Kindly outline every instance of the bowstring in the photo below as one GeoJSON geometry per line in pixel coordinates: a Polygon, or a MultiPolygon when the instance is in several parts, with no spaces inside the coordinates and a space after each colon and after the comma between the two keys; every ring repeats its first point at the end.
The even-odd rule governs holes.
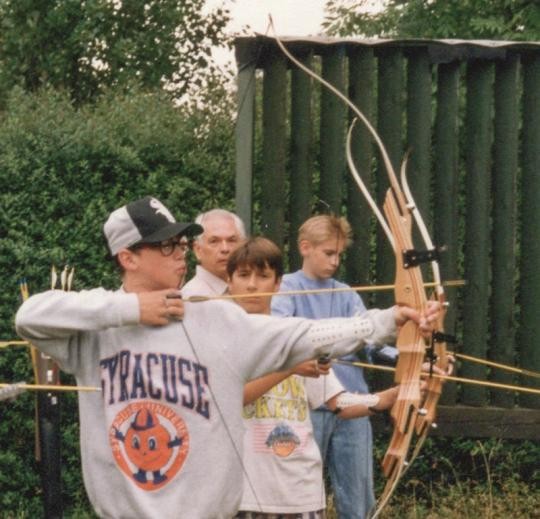
{"type": "MultiPolygon", "coordinates": [[[[243,461],[243,457],[237,446],[232,433],[228,426],[223,412],[219,404],[209,380],[208,383],[208,387],[212,400],[214,403],[222,424],[225,428],[226,434],[232,446],[236,456],[240,463],[242,471],[253,494],[258,508],[261,513],[263,512],[261,504],[243,461]]],[[[180,321],[181,327],[187,340],[191,350],[198,364],[202,365],[199,357],[189,334],[183,321],[180,321]]],[[[243,443],[243,436],[241,440],[243,443]]]]}

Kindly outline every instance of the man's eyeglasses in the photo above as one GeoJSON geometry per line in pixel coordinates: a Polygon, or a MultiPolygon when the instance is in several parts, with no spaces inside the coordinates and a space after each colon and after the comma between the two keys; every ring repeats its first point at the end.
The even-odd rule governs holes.
{"type": "Polygon", "coordinates": [[[191,249],[192,244],[192,240],[189,240],[185,237],[175,237],[170,239],[155,243],[149,243],[139,244],[132,248],[132,250],[138,248],[147,247],[156,249],[160,249],[161,254],[166,257],[172,255],[174,251],[177,247],[185,254],[191,249]]]}

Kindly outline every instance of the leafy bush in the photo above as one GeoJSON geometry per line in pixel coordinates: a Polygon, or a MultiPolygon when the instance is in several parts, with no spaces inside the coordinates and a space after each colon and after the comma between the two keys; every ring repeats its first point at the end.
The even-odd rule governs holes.
{"type": "MultiPolygon", "coordinates": [[[[151,193],[162,200],[179,219],[192,219],[200,211],[215,206],[232,207],[234,187],[232,129],[228,101],[217,92],[205,110],[174,107],[164,94],[133,90],[130,94],[117,95],[111,91],[92,106],[75,108],[67,94],[44,90],[34,96],[15,90],[7,101],[7,108],[0,116],[0,265],[4,289],[0,294],[0,338],[14,339],[13,317],[19,304],[18,281],[26,277],[31,293],[48,289],[51,264],[60,267],[67,264],[75,266],[74,289],[81,289],[102,285],[110,288],[118,286],[118,278],[112,263],[107,257],[101,228],[109,212],[128,201],[151,193]]],[[[0,402],[0,516],[41,516],[40,485],[34,454],[34,394],[26,393],[12,402],[0,402]]],[[[66,515],[88,509],[82,481],[78,448],[78,425],[76,394],[62,395],[63,485],[66,515]]],[[[32,372],[26,348],[0,348],[0,381],[32,381],[32,372]]]]}

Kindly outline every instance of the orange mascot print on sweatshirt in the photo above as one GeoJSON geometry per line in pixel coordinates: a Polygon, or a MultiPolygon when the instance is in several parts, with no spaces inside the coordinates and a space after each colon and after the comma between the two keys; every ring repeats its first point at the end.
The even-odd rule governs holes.
{"type": "Polygon", "coordinates": [[[140,402],[130,404],[117,415],[110,429],[109,436],[114,456],[119,467],[136,485],[145,490],[155,490],[164,486],[173,479],[183,465],[189,450],[189,437],[185,423],[178,415],[167,406],[151,402],[140,402]]]}

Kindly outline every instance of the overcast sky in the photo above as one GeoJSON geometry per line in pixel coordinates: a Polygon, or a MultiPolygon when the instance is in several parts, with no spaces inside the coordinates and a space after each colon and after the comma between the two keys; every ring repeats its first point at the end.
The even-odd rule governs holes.
{"type": "MultiPolygon", "coordinates": [[[[239,33],[248,28],[251,32],[268,33],[268,15],[271,14],[277,34],[281,36],[299,36],[316,35],[322,33],[321,25],[324,18],[324,7],[327,0],[207,0],[207,5],[210,9],[223,4],[231,11],[231,21],[227,32],[234,34],[239,33]]],[[[219,63],[229,62],[234,63],[233,53],[218,48],[213,55],[219,63]]],[[[379,10],[385,0],[364,0],[356,3],[363,3],[366,10],[379,10]]]]}
{"type": "MultiPolygon", "coordinates": [[[[207,0],[207,7],[212,8],[224,3],[229,8],[231,15],[231,21],[227,32],[234,34],[242,32],[246,28],[252,32],[266,33],[268,29],[268,14],[272,16],[277,33],[282,36],[301,36],[317,34],[321,32],[321,24],[323,20],[323,11],[326,0],[207,0]]],[[[234,63],[233,53],[222,49],[216,49],[213,56],[219,64],[227,62],[234,63]]]]}
{"type": "Polygon", "coordinates": [[[230,9],[232,19],[229,32],[238,32],[247,25],[256,32],[266,33],[268,22],[268,14],[272,15],[277,31],[282,35],[296,35],[300,36],[320,33],[320,26],[323,19],[323,10],[326,0],[207,0],[208,6],[216,6],[223,3],[230,9]]]}

